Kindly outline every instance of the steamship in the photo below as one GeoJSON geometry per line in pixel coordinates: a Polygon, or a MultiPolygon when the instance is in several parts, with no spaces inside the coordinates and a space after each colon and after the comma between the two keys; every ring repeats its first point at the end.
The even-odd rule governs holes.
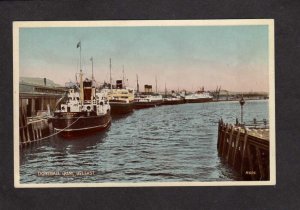
{"type": "Polygon", "coordinates": [[[163,105],[173,105],[182,104],[186,101],[184,99],[179,96],[174,97],[173,95],[172,97],[168,97],[164,98],[163,103],[163,105]]]}
{"type": "Polygon", "coordinates": [[[174,89],[173,91],[172,89],[171,94],[167,94],[167,89],[165,84],[165,94],[163,99],[163,103],[161,104],[166,105],[174,105],[181,104],[185,103],[184,97],[182,97],[179,93],[175,93],[174,89]]]}
{"type": "Polygon", "coordinates": [[[198,92],[188,95],[187,95],[183,98],[185,98],[185,102],[188,103],[200,103],[209,102],[213,101],[213,96],[208,92],[204,91],[204,86],[201,91],[196,91],[198,92]]]}
{"type": "Polygon", "coordinates": [[[110,58],[110,83],[108,84],[104,84],[101,89],[101,92],[108,98],[111,109],[111,114],[116,115],[120,115],[127,114],[133,112],[133,111],[134,89],[130,88],[125,87],[125,86],[124,65],[123,68],[123,79],[121,80],[116,80],[116,85],[112,85],[112,79],[111,74],[112,68],[111,70],[112,65],[111,60],[110,58]]]}
{"type": "Polygon", "coordinates": [[[162,105],[163,101],[162,95],[155,93],[152,92],[152,85],[145,85],[144,88],[145,88],[145,92],[136,94],[134,101],[134,109],[140,109],[153,107],[157,106],[162,105]]]}
{"type": "MultiPolygon", "coordinates": [[[[111,124],[110,106],[108,101],[101,92],[97,93],[93,75],[91,80],[86,78],[83,82],[83,75],[80,64],[80,82],[79,87],[75,85],[69,89],[67,93],[58,103],[59,107],[54,113],[52,120],[53,127],[55,132],[61,136],[66,138],[71,137],[75,137],[88,134],[105,129],[111,124]]],[[[77,45],[77,48],[80,43],[77,45]]]]}
{"type": "Polygon", "coordinates": [[[101,91],[107,92],[107,97],[109,101],[109,103],[111,107],[111,114],[118,115],[123,114],[127,114],[133,112],[133,106],[134,94],[134,90],[131,88],[124,87],[123,82],[123,80],[117,80],[116,83],[116,87],[111,89],[104,89],[101,91]]]}
{"type": "Polygon", "coordinates": [[[161,95],[140,95],[136,97],[134,101],[134,108],[136,109],[140,109],[153,107],[158,106],[162,104],[163,100],[161,95]]]}

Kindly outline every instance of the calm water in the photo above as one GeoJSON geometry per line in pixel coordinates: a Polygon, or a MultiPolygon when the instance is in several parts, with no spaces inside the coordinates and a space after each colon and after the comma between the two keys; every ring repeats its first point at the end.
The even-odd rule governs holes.
{"type": "MultiPolygon", "coordinates": [[[[216,102],[211,103],[174,105],[138,110],[127,116],[114,118],[111,127],[106,131],[87,137],[71,141],[55,137],[49,140],[21,151],[20,169],[21,183],[62,183],[71,182],[75,183],[86,182],[98,183],[109,182],[138,182],[157,181],[161,182],[188,181],[217,181],[240,180],[240,176],[222,163],[217,153],[217,132],[218,120],[222,117],[225,122],[235,123],[235,117],[240,118],[240,106],[238,102],[216,102]],[[57,176],[45,177],[37,176],[37,172],[68,172],[88,171],[91,170],[95,171],[95,176],[57,176]]],[[[255,117],[259,120],[268,119],[268,101],[246,101],[244,108],[244,121],[251,120],[255,117]]]]}

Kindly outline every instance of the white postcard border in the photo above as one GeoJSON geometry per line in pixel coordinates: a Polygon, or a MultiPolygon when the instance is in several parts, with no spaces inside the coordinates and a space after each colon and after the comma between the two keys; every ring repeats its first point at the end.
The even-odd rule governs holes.
{"type": "Polygon", "coordinates": [[[14,136],[14,184],[15,188],[53,188],[88,187],[154,187],[163,186],[167,187],[186,186],[257,186],[276,185],[276,166],[275,143],[275,65],[274,30],[274,19],[223,19],[221,20],[137,20],[115,21],[19,21],[13,22],[13,97],[14,136]],[[33,28],[56,27],[130,27],[153,26],[238,26],[240,25],[268,25],[269,39],[269,115],[270,137],[270,181],[223,181],[201,182],[150,182],[128,183],[79,183],[35,184],[24,184],[20,182],[19,127],[19,112],[18,108],[19,100],[19,28],[33,28]]]}

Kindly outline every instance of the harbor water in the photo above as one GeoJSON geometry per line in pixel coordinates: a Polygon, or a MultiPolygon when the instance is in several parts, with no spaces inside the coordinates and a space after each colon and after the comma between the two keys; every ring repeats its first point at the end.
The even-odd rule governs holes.
{"type": "MultiPolygon", "coordinates": [[[[232,181],[241,180],[240,175],[224,164],[218,155],[217,146],[218,120],[223,117],[224,122],[235,123],[236,118],[240,118],[240,105],[238,101],[230,101],[226,102],[218,102],[164,106],[138,110],[128,115],[120,117],[114,117],[110,128],[105,131],[76,139],[68,140],[55,136],[38,144],[20,150],[20,183],[103,183],[112,182],[116,183],[125,182],[181,182],[185,181],[196,182],[225,181],[232,181]],[[92,175],[71,175],[79,171],[86,172],[94,171],[92,175]],[[38,175],[49,172],[58,172],[55,176],[44,176],[38,175]],[[61,175],[65,173],[70,171],[69,175],[61,175]]],[[[268,119],[268,100],[245,101],[244,109],[244,121],[268,119]]]]}

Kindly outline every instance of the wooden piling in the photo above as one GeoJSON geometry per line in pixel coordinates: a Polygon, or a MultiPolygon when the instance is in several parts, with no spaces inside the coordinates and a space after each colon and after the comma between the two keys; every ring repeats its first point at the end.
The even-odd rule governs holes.
{"type": "Polygon", "coordinates": [[[232,166],[235,167],[236,162],[236,158],[239,148],[240,133],[240,131],[241,133],[240,128],[238,128],[237,138],[236,136],[235,141],[234,153],[233,157],[232,166]]]}
{"type": "Polygon", "coordinates": [[[233,169],[237,170],[245,180],[269,180],[269,140],[261,137],[262,133],[268,132],[268,129],[263,130],[247,129],[238,125],[226,124],[220,120],[218,126],[218,140],[217,145],[219,156],[229,165],[233,167],[233,169]]]}
{"type": "Polygon", "coordinates": [[[245,160],[246,156],[246,151],[248,136],[246,129],[245,128],[245,133],[243,143],[242,157],[241,162],[241,167],[240,174],[243,175],[244,171],[245,160]]]}
{"type": "Polygon", "coordinates": [[[234,127],[232,126],[231,125],[230,138],[229,136],[228,148],[226,157],[226,161],[228,162],[230,154],[230,153],[232,146],[232,140],[234,131],[234,127]]]}
{"type": "MultiPolygon", "coordinates": [[[[249,174],[252,180],[255,180],[256,171],[255,173],[254,169],[253,156],[250,150],[250,145],[246,145],[248,163],[249,165],[249,171],[246,171],[248,172],[244,174],[248,175],[249,174]]],[[[241,175],[243,175],[242,173],[241,175]]]]}
{"type": "Polygon", "coordinates": [[[224,157],[225,152],[227,145],[228,132],[230,125],[226,124],[225,134],[224,132],[222,142],[222,147],[221,156],[224,157]]]}
{"type": "Polygon", "coordinates": [[[19,124],[20,128],[20,138],[19,142],[20,148],[26,147],[26,146],[38,143],[39,142],[51,132],[49,127],[48,120],[46,119],[35,119],[29,122],[28,121],[26,115],[27,114],[21,114],[22,113],[24,113],[24,110],[19,114],[22,115],[21,116],[19,124]]]}
{"type": "Polygon", "coordinates": [[[263,180],[265,179],[265,173],[263,167],[262,159],[260,150],[257,146],[256,148],[256,154],[259,168],[260,176],[261,177],[258,179],[263,180]]]}

